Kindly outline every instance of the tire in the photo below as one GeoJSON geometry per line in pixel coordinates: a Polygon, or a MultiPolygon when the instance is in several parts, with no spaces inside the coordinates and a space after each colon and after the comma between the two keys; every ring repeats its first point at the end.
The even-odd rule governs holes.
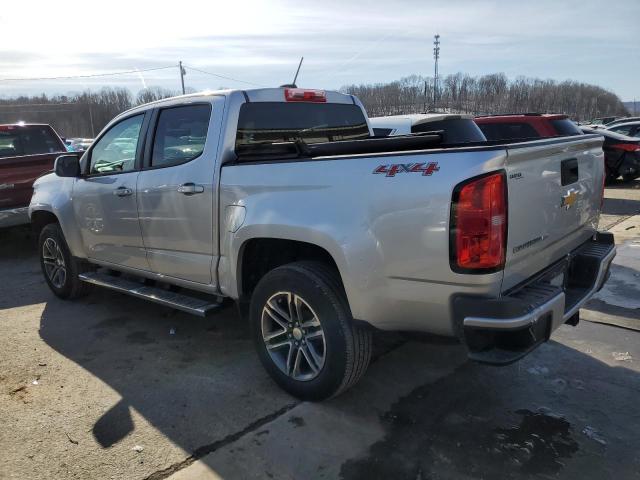
{"type": "Polygon", "coordinates": [[[87,270],[86,266],[72,256],[60,227],[58,223],[52,223],[45,226],[40,233],[38,244],[41,268],[46,281],[49,287],[55,295],[63,299],[73,299],[86,294],[90,288],[89,284],[80,280],[77,275],[87,270]]]}
{"type": "Polygon", "coordinates": [[[269,272],[260,280],[251,297],[250,310],[250,327],[258,355],[264,367],[276,383],[290,394],[303,400],[317,401],[338,395],[356,383],[364,374],[370,361],[372,349],[372,334],[370,328],[354,323],[339,276],[334,270],[319,262],[295,262],[277,268],[269,272]]]}
{"type": "Polygon", "coordinates": [[[614,174],[612,170],[605,162],[605,185],[610,185],[615,183],[619,175],[618,176],[615,172],[614,174]]]}

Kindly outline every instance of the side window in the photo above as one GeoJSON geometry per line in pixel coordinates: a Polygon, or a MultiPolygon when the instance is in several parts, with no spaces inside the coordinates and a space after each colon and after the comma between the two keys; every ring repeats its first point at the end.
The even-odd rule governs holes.
{"type": "Polygon", "coordinates": [[[6,131],[0,130],[0,158],[5,157],[9,157],[18,155],[22,154],[22,146],[18,134],[10,131],[6,131]]]}
{"type": "Polygon", "coordinates": [[[207,105],[190,105],[163,109],[159,113],[154,139],[151,160],[151,166],[158,167],[174,165],[187,162],[201,155],[204,149],[211,111],[211,107],[207,105]]]}
{"type": "Polygon", "coordinates": [[[617,133],[625,135],[629,135],[630,134],[633,127],[631,126],[622,126],[618,127],[613,127],[609,129],[617,133]]]}
{"type": "Polygon", "coordinates": [[[30,155],[48,153],[53,153],[63,151],[63,149],[59,142],[47,127],[32,127],[24,129],[22,132],[21,137],[24,153],[26,155],[30,155]]]}
{"type": "Polygon", "coordinates": [[[91,152],[90,167],[89,174],[119,173],[131,171],[135,170],[135,160],[138,141],[144,117],[144,114],[128,118],[113,126],[94,146],[91,152]]]}

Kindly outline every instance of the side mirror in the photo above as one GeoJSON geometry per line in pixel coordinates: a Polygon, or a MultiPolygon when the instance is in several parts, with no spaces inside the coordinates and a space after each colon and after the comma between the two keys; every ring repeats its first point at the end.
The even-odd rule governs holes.
{"type": "Polygon", "coordinates": [[[61,155],[56,158],[54,165],[54,170],[57,176],[62,177],[78,177],[80,174],[80,166],[79,159],[77,155],[61,155]]]}

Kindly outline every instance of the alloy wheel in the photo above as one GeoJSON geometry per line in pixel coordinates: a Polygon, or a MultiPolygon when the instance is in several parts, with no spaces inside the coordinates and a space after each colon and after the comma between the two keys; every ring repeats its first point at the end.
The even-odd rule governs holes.
{"type": "Polygon", "coordinates": [[[270,297],[264,305],[261,316],[261,328],[263,340],[267,350],[272,360],[282,372],[295,380],[302,381],[308,381],[317,377],[324,366],[326,354],[326,343],[323,329],[319,318],[309,304],[300,296],[291,292],[278,292],[270,297]]]}
{"type": "Polygon", "coordinates": [[[62,252],[58,244],[55,239],[50,237],[45,240],[42,249],[42,258],[46,274],[52,285],[59,289],[63,287],[65,283],[67,274],[66,266],[62,252]]]}

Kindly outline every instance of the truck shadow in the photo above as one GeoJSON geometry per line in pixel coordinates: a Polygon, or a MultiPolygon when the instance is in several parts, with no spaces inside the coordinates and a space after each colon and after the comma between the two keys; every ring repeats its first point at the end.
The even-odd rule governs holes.
{"type": "MultiPolygon", "coordinates": [[[[640,419],[636,412],[635,400],[640,392],[640,375],[622,366],[610,366],[565,344],[550,342],[517,364],[502,369],[468,363],[443,378],[417,389],[380,417],[387,435],[365,453],[341,466],[344,478],[431,478],[438,470],[456,476],[527,478],[533,473],[556,475],[563,468],[581,478],[606,478],[611,471],[621,478],[639,466],[628,459],[626,465],[617,465],[640,449],[640,419]],[[542,470],[535,470],[534,463],[541,462],[542,470]]],[[[48,301],[41,317],[40,336],[51,347],[89,372],[119,394],[121,399],[96,419],[91,430],[97,444],[105,449],[117,444],[134,432],[133,409],[174,444],[197,457],[207,452],[206,445],[224,446],[219,442],[256,421],[287,409],[298,402],[276,388],[258,363],[244,322],[240,321],[233,306],[206,320],[196,318],[108,291],[96,291],[79,302],[48,301]]],[[[362,383],[344,395],[318,406],[322,413],[351,419],[343,422],[345,430],[330,433],[337,438],[348,438],[348,429],[359,422],[371,421],[368,400],[390,386],[397,378],[362,383]]],[[[315,446],[316,436],[300,427],[286,441],[295,443],[295,449],[331,448],[329,446],[315,446]]],[[[587,323],[563,335],[566,344],[577,346],[582,332],[605,341],[594,329],[608,328],[587,323]]],[[[253,452],[249,463],[265,461],[274,453],[266,450],[253,452]]],[[[432,367],[441,368],[452,359],[445,354],[432,367]]],[[[434,361],[427,353],[436,345],[423,340],[425,358],[434,361]]],[[[211,469],[222,471],[226,468],[207,458],[211,469]]],[[[420,368],[432,368],[415,358],[420,368]]],[[[406,376],[406,364],[397,374],[406,376]]],[[[286,472],[296,478],[295,470],[286,472]]]]}
{"type": "Polygon", "coordinates": [[[2,281],[9,284],[0,285],[0,309],[11,308],[46,302],[53,297],[46,285],[37,256],[37,248],[29,226],[23,226],[4,229],[0,229],[0,269],[3,277],[2,281]]]}

